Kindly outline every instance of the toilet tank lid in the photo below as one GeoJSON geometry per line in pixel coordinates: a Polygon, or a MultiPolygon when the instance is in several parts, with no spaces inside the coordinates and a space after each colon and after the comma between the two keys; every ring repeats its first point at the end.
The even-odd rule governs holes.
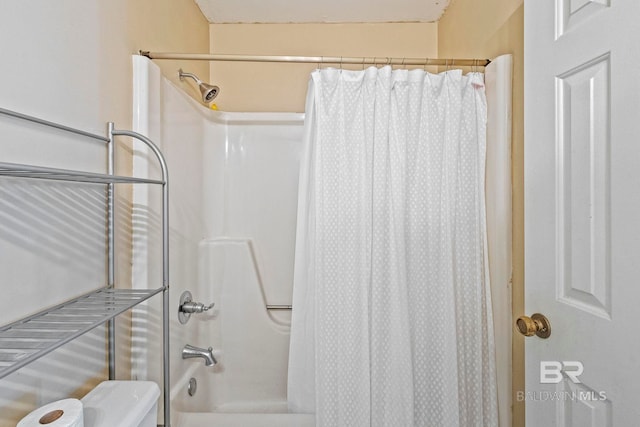
{"type": "Polygon", "coordinates": [[[85,425],[92,427],[122,427],[137,426],[157,402],[161,390],[155,382],[147,381],[104,381],[97,386],[81,399],[83,405],[85,418],[85,425]]]}

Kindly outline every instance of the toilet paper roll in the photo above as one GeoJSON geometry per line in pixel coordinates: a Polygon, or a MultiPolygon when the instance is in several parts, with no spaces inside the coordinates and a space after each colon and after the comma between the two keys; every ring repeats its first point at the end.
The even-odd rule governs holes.
{"type": "Polygon", "coordinates": [[[52,402],[33,411],[22,419],[17,425],[17,427],[84,427],[83,408],[81,401],[77,399],[65,399],[52,402]]]}

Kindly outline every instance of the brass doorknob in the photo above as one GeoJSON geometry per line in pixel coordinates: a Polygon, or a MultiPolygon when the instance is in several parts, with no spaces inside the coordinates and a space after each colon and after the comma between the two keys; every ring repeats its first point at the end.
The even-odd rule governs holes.
{"type": "Polygon", "coordinates": [[[551,333],[551,328],[549,320],[543,315],[539,313],[535,313],[530,316],[532,317],[521,316],[516,320],[516,325],[520,333],[526,337],[536,335],[541,338],[545,339],[549,337],[551,333]]]}

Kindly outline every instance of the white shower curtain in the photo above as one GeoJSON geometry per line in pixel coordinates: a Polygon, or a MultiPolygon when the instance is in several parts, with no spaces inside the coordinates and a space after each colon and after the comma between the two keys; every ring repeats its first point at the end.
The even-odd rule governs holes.
{"type": "Polygon", "coordinates": [[[362,71],[324,69],[313,72],[307,97],[304,152],[301,165],[288,390],[291,412],[316,412],[317,427],[498,426],[494,354],[486,241],[484,191],[486,104],[482,73],[463,74],[458,69],[440,74],[372,67],[362,71]]]}

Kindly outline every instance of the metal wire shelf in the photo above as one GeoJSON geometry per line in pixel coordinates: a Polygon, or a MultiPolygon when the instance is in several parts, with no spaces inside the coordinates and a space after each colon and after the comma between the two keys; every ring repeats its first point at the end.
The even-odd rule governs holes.
{"type": "Polygon", "coordinates": [[[0,176],[6,176],[24,178],[28,178],[76,182],[106,184],[112,183],[149,184],[163,184],[165,181],[151,179],[131,177],[117,176],[113,175],[62,169],[12,163],[0,162],[0,176]]]}
{"type": "Polygon", "coordinates": [[[137,289],[133,290],[109,288],[102,288],[42,311],[36,314],[0,328],[0,378],[4,377],[104,323],[149,298],[163,291],[163,287],[156,289],[137,289]]]}
{"type": "Polygon", "coordinates": [[[113,122],[107,123],[107,134],[103,136],[6,109],[0,108],[0,117],[5,116],[31,122],[60,131],[79,135],[106,143],[107,174],[12,163],[0,162],[0,177],[54,180],[69,182],[104,184],[108,187],[104,197],[107,203],[105,226],[107,233],[107,286],[20,320],[8,325],[0,326],[0,378],[4,377],[104,323],[108,323],[108,363],[109,379],[115,379],[115,317],[158,293],[162,293],[162,363],[164,418],[164,427],[170,427],[170,409],[169,296],[169,191],[168,168],[162,152],[149,138],[136,132],[116,129],[113,122]],[[114,183],[144,184],[162,184],[162,287],[157,289],[131,290],[115,289],[115,245],[114,240],[115,216],[114,183]],[[150,179],[114,175],[115,163],[115,137],[129,137],[144,143],[158,162],[163,179],[150,179]]]}

